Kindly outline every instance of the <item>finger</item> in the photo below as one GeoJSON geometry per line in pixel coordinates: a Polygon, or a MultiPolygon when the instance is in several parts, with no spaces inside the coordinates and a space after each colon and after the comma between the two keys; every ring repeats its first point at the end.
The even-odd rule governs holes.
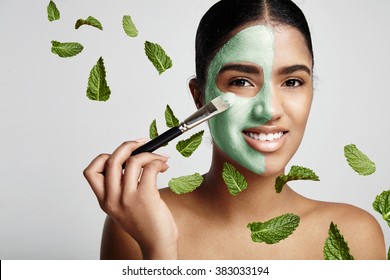
{"type": "Polygon", "coordinates": [[[138,182],[140,178],[141,172],[142,172],[141,178],[145,176],[144,174],[145,170],[143,170],[148,164],[156,160],[166,163],[168,161],[168,157],[156,154],[150,153],[142,153],[128,159],[126,163],[126,168],[123,177],[124,195],[129,194],[133,191],[136,191],[138,187],[138,182]]]}
{"type": "Polygon", "coordinates": [[[155,160],[151,162],[144,166],[142,176],[140,179],[138,186],[138,190],[143,192],[147,192],[154,191],[157,189],[157,175],[164,172],[169,168],[168,164],[164,161],[159,160],[155,160]]]}
{"type": "Polygon", "coordinates": [[[108,154],[102,154],[98,156],[85,168],[83,172],[84,176],[88,182],[96,196],[98,200],[101,207],[104,200],[105,193],[104,178],[104,177],[103,173],[107,159],[111,156],[108,154]]]}
{"type": "Polygon", "coordinates": [[[106,202],[114,203],[118,201],[121,195],[122,191],[122,174],[123,176],[122,167],[123,163],[130,157],[132,151],[141,146],[145,142],[135,141],[129,141],[125,142],[116,149],[106,163],[105,173],[106,195],[106,202]]]}

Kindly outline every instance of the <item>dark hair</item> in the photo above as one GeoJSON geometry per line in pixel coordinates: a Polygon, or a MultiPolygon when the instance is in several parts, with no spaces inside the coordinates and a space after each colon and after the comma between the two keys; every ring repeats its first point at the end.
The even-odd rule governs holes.
{"type": "Polygon", "coordinates": [[[196,74],[199,87],[203,92],[205,85],[207,69],[211,60],[217,52],[228,39],[231,32],[235,29],[245,24],[256,21],[263,21],[266,23],[286,25],[294,27],[301,32],[306,42],[309,51],[313,59],[314,65],[314,58],[310,31],[304,14],[296,4],[289,0],[221,0],[212,6],[201,19],[197,30],[195,47],[196,57],[196,74]]]}

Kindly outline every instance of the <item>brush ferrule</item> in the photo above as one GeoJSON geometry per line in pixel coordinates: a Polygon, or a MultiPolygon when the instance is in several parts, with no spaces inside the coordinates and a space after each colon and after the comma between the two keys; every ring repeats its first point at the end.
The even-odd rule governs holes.
{"type": "Polygon", "coordinates": [[[188,125],[187,127],[186,123],[182,122],[181,124],[180,122],[179,130],[183,133],[187,131],[188,129],[189,131],[188,125]]]}
{"type": "Polygon", "coordinates": [[[185,120],[184,121],[181,125],[182,128],[183,126],[184,131],[186,131],[193,128],[201,123],[217,114],[218,112],[217,108],[211,103],[209,103],[204,106],[192,115],[185,120]]]}

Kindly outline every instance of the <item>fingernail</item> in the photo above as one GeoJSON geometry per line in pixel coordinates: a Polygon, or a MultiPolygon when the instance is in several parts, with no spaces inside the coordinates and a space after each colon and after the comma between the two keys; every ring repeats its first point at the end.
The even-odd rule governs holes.
{"type": "Polygon", "coordinates": [[[135,140],[134,141],[138,143],[143,143],[147,141],[148,139],[144,137],[143,138],[139,138],[135,140]]]}

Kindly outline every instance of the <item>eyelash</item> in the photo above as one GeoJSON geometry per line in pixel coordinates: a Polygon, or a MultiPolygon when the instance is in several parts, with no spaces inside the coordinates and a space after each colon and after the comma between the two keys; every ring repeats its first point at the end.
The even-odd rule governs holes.
{"type": "Polygon", "coordinates": [[[284,86],[293,88],[301,86],[305,83],[302,80],[298,79],[289,79],[283,83],[283,87],[284,86]],[[291,82],[298,83],[298,85],[294,85],[290,86],[286,84],[288,83],[291,82]]]}
{"type": "Polygon", "coordinates": [[[247,85],[237,84],[240,82],[248,83],[250,85],[248,86],[253,86],[253,84],[251,82],[244,78],[237,78],[239,79],[235,79],[229,82],[229,86],[245,87],[249,85],[247,85]]]}
{"type": "MultiPolygon", "coordinates": [[[[302,80],[294,78],[295,79],[289,79],[284,82],[283,85],[284,86],[293,88],[298,87],[303,85],[304,83],[302,80]],[[296,83],[294,84],[296,85],[289,85],[287,84],[292,82],[296,83]],[[298,83],[298,85],[295,84],[298,83]]],[[[248,80],[244,78],[237,78],[239,79],[235,79],[229,82],[229,86],[246,87],[247,85],[238,84],[243,82],[245,83],[248,83],[250,87],[254,85],[248,80]]]]}

